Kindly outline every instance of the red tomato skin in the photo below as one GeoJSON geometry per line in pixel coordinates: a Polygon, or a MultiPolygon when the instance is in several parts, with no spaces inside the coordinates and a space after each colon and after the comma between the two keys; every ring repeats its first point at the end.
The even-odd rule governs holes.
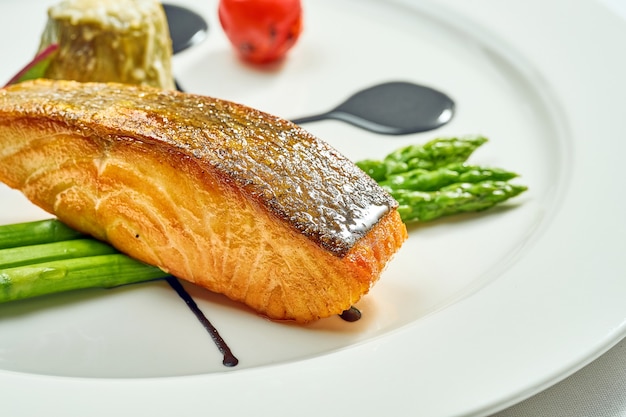
{"type": "Polygon", "coordinates": [[[265,64],[282,59],[297,41],[302,30],[302,8],[300,0],[220,0],[218,10],[220,23],[226,35],[240,57],[245,61],[257,64],[265,64]]]}

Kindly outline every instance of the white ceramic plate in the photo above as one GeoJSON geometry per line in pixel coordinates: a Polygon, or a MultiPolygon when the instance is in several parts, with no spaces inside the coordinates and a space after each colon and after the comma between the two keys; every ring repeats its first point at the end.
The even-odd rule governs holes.
{"type": "MultiPolygon", "coordinates": [[[[306,31],[284,65],[269,72],[242,65],[233,56],[215,18],[216,1],[185,3],[208,18],[211,33],[205,42],[175,57],[175,73],[185,90],[234,100],[289,118],[325,111],[360,89],[385,81],[402,80],[429,85],[451,94],[459,108],[453,122],[436,131],[395,138],[380,136],[332,120],[305,126],[355,160],[380,156],[395,148],[441,136],[480,133],[492,139],[470,159],[475,162],[517,170],[531,190],[497,210],[410,228],[410,239],[373,290],[359,305],[365,318],[353,324],[334,318],[303,327],[271,323],[220,296],[186,286],[241,361],[235,369],[222,366],[219,352],[176,294],[164,283],[141,284],[113,290],[80,291],[0,306],[0,389],[3,411],[12,416],[46,414],[61,415],[189,415],[196,413],[299,415],[484,415],[516,402],[558,381],[594,359],[626,334],[626,277],[624,201],[619,169],[626,151],[623,100],[626,93],[626,56],[620,53],[626,40],[626,24],[602,4],[592,0],[503,2],[498,0],[386,1],[379,0],[305,1],[306,31]]],[[[34,54],[50,1],[3,0],[0,6],[3,63],[0,78],[7,79],[34,54]]],[[[49,218],[9,188],[0,187],[0,223],[49,218]]]]}

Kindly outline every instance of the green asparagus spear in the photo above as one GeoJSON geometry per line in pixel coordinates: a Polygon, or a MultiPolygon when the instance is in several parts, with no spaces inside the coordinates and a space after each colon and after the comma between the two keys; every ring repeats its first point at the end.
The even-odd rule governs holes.
{"type": "Polygon", "coordinates": [[[67,226],[55,219],[5,225],[0,226],[0,249],[46,243],[80,238],[85,236],[83,234],[67,226]]]}
{"type": "Polygon", "coordinates": [[[507,181],[518,176],[516,173],[497,168],[483,167],[473,165],[457,164],[454,164],[433,170],[415,169],[400,173],[391,175],[384,181],[380,181],[380,185],[387,189],[426,191],[435,191],[449,185],[456,183],[477,183],[483,181],[507,181]]]}
{"type": "Polygon", "coordinates": [[[421,145],[412,145],[401,148],[389,154],[382,160],[365,160],[355,163],[364,171],[380,184],[384,188],[400,203],[399,211],[404,222],[425,221],[462,212],[484,210],[515,196],[528,188],[506,182],[518,176],[516,173],[497,168],[492,168],[466,164],[466,161],[475,150],[488,140],[483,136],[470,137],[439,138],[421,145]]]}
{"type": "Polygon", "coordinates": [[[378,182],[386,180],[389,176],[400,173],[406,172],[410,170],[408,163],[403,161],[389,160],[386,159],[382,160],[377,160],[368,159],[359,161],[355,164],[371,177],[378,182]]]}
{"type": "Polygon", "coordinates": [[[406,163],[409,169],[414,169],[419,168],[432,170],[452,164],[465,162],[475,150],[488,140],[484,137],[480,136],[459,138],[455,137],[449,138],[440,138],[432,140],[422,145],[412,145],[401,148],[391,153],[385,157],[385,161],[394,161],[406,163]]]}
{"type": "Polygon", "coordinates": [[[401,148],[389,154],[382,160],[369,159],[356,162],[356,165],[378,182],[386,180],[391,175],[402,173],[415,169],[432,170],[445,167],[452,164],[464,163],[475,150],[487,141],[485,137],[477,136],[476,137],[448,138],[438,138],[421,145],[412,145],[401,148]]]}
{"type": "Polygon", "coordinates": [[[508,181],[518,177],[519,174],[499,168],[491,167],[485,167],[473,165],[459,164],[455,164],[448,166],[448,168],[460,173],[458,182],[465,182],[476,183],[487,180],[494,181],[508,181]]]}
{"type": "Polygon", "coordinates": [[[87,288],[109,288],[122,285],[166,277],[168,274],[158,268],[146,265],[122,254],[105,255],[82,257],[48,262],[5,269],[0,270],[0,303],[54,293],[87,288]]]}
{"type": "MultiPolygon", "coordinates": [[[[392,172],[405,172],[408,168],[405,163],[400,169],[395,169],[395,167],[391,167],[386,161],[382,160],[365,159],[360,161],[355,162],[356,165],[373,179],[378,182],[384,181],[392,172]]],[[[392,161],[393,165],[396,163],[392,161]]]]}
{"type": "Polygon", "coordinates": [[[119,253],[116,249],[106,243],[98,241],[94,239],[77,239],[71,240],[3,249],[0,250],[0,269],[11,268],[19,266],[39,263],[57,260],[99,255],[119,253]]]}
{"type": "Polygon", "coordinates": [[[457,182],[460,175],[458,172],[445,168],[440,168],[435,170],[417,169],[410,170],[406,172],[394,174],[390,175],[385,181],[380,181],[379,184],[386,189],[425,191],[433,191],[441,188],[444,186],[457,182]]]}
{"type": "Polygon", "coordinates": [[[504,181],[483,181],[478,183],[463,183],[453,184],[436,191],[429,192],[405,190],[391,190],[391,194],[399,203],[398,210],[404,222],[421,221],[430,221],[441,217],[459,213],[484,210],[515,196],[526,190],[526,186],[512,184],[504,181]]]}
{"type": "Polygon", "coordinates": [[[0,226],[0,249],[0,269],[0,303],[25,298],[83,288],[104,288],[162,278],[169,275],[158,268],[144,264],[120,253],[110,245],[85,236],[55,219],[0,226]]]}

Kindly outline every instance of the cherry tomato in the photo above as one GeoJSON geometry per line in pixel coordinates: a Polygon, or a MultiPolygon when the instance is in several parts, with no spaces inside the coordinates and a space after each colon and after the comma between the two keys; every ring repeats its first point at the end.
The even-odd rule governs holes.
{"type": "Polygon", "coordinates": [[[302,9],[300,0],[220,0],[218,11],[220,22],[225,33],[239,55],[243,60],[257,64],[269,63],[283,58],[287,52],[296,42],[302,30],[302,9]]]}

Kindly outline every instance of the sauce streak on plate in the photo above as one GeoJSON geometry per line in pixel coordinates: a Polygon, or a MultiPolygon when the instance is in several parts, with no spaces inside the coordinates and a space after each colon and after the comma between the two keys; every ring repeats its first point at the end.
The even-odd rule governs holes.
{"type": "Polygon", "coordinates": [[[222,338],[217,330],[206,317],[189,294],[175,277],[170,277],[166,279],[169,285],[174,289],[187,305],[207,331],[220,351],[223,355],[223,364],[228,367],[233,367],[237,365],[239,361],[233,354],[227,343],[222,338]]]}

